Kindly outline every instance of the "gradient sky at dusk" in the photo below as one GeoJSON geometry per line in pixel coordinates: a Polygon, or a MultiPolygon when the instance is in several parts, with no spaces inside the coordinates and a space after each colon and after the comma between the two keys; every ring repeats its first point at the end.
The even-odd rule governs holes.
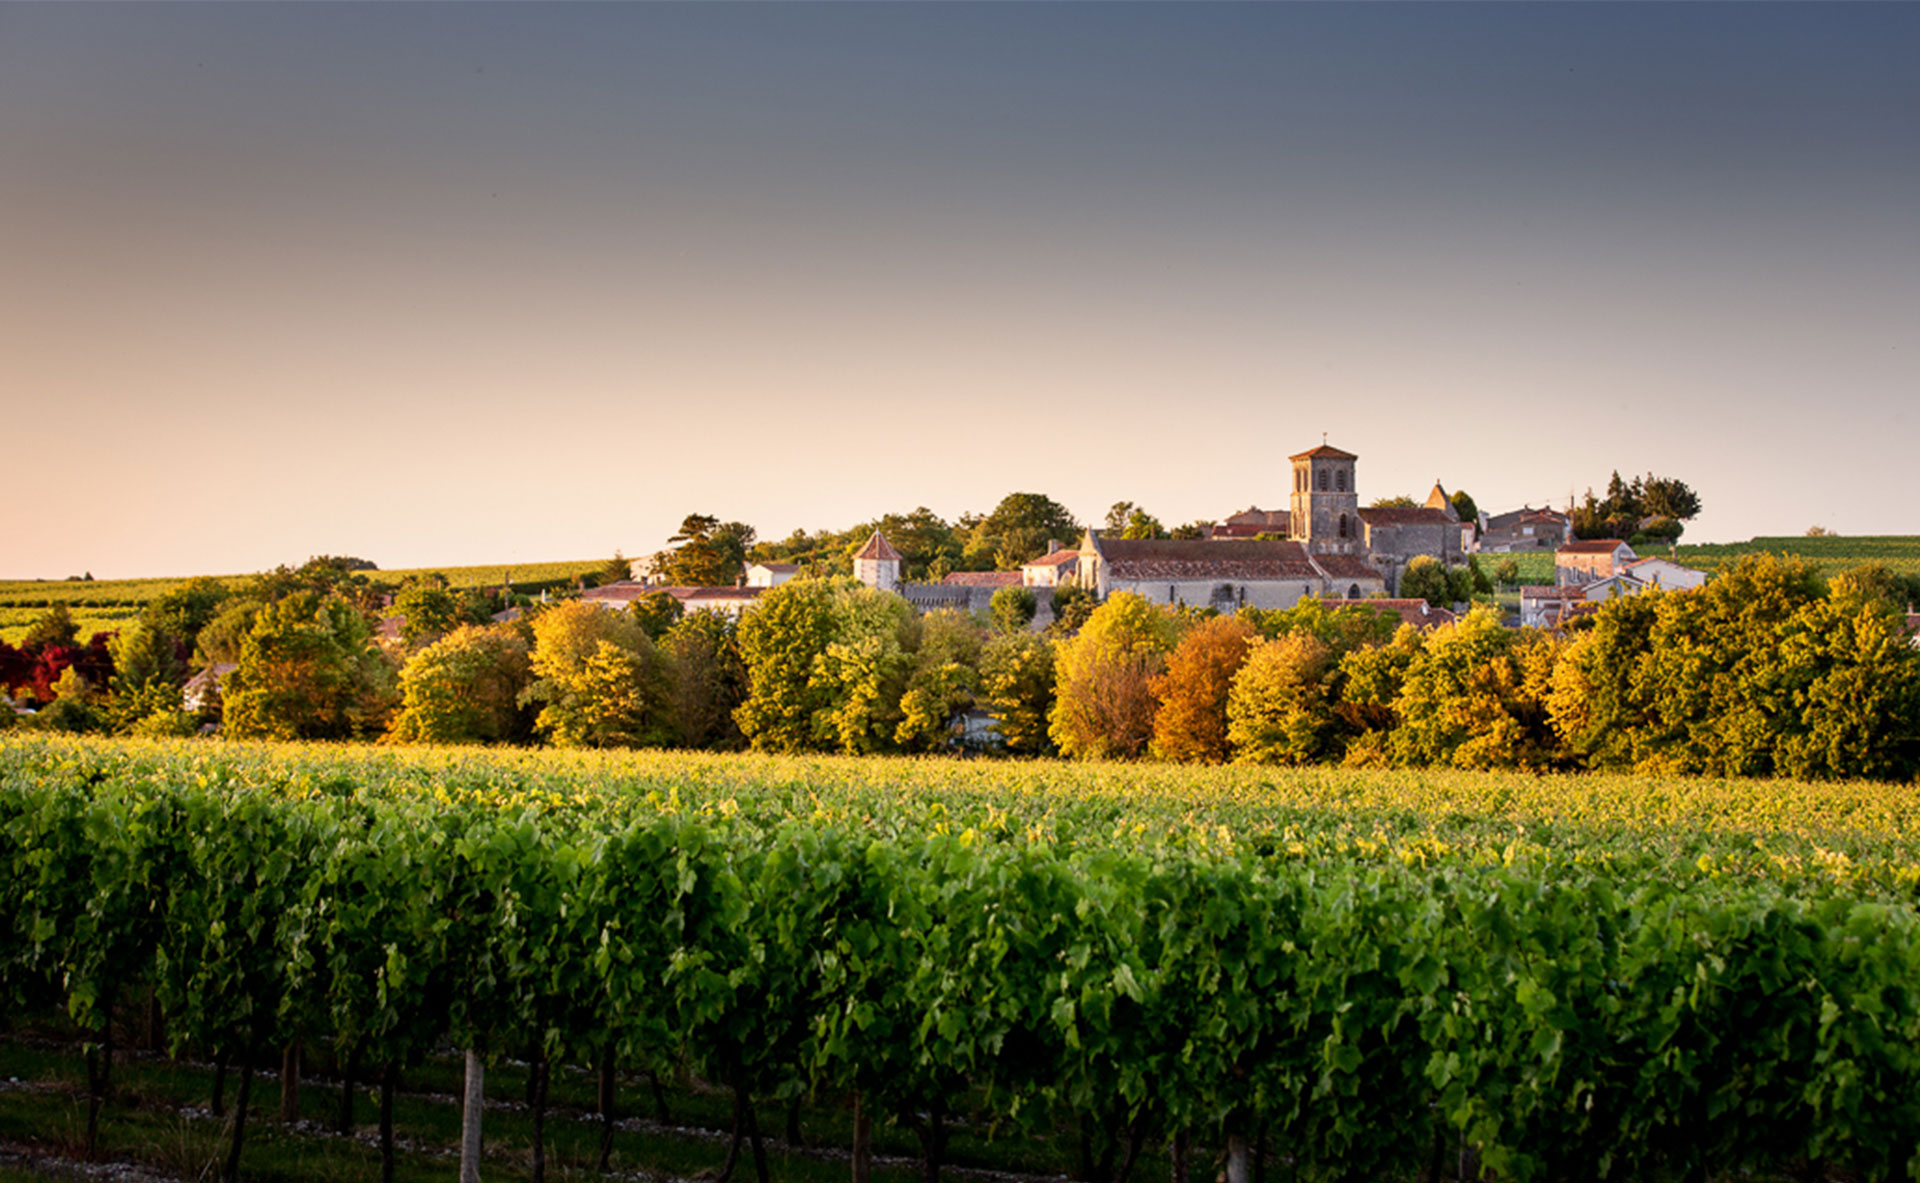
{"type": "Polygon", "coordinates": [[[334,552],[397,567],[647,554],[691,511],[752,522],[766,538],[926,505],[951,518],[1021,489],[1048,493],[1088,520],[1131,498],[1172,524],[1286,501],[1286,455],[1327,440],[1358,454],[1361,497],[1425,492],[1436,477],[1501,511],[1649,470],[1689,480],[1707,504],[1690,541],[1803,531],[1920,534],[1920,5],[29,5],[0,5],[0,428],[11,507],[0,520],[0,577],[244,572],[334,552]]]}

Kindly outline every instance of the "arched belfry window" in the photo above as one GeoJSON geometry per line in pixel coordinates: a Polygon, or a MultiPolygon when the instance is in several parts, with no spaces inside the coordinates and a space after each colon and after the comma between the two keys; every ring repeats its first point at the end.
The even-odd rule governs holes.
{"type": "Polygon", "coordinates": [[[1335,474],[1335,481],[1336,491],[1343,493],[1347,491],[1347,475],[1345,470],[1337,470],[1335,474]]]}
{"type": "Polygon", "coordinates": [[[1319,491],[1323,492],[1328,491],[1328,472],[1324,469],[1320,469],[1317,475],[1317,486],[1319,491]]]}

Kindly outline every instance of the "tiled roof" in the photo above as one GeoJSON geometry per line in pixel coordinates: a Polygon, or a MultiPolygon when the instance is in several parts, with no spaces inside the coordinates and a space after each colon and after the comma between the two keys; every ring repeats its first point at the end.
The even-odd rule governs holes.
{"type": "Polygon", "coordinates": [[[1323,445],[1290,457],[1289,460],[1312,459],[1338,459],[1357,460],[1358,457],[1354,454],[1323,444],[1323,445]]]}
{"type": "Polygon", "coordinates": [[[1287,523],[1283,522],[1278,524],[1225,524],[1215,525],[1210,531],[1207,537],[1217,539],[1253,539],[1262,534],[1274,534],[1285,535],[1290,532],[1287,523]]]}
{"type": "Polygon", "coordinates": [[[786,574],[797,573],[800,569],[800,563],[773,562],[767,563],[757,563],[752,565],[776,574],[786,574]]]}
{"type": "Polygon", "coordinates": [[[754,599],[767,592],[767,588],[747,586],[745,587],[692,587],[663,589],[683,601],[698,600],[754,599]]]}
{"type": "Polygon", "coordinates": [[[1331,577],[1339,579],[1366,579],[1383,580],[1383,574],[1366,559],[1356,555],[1322,554],[1312,556],[1312,561],[1331,577]]]}
{"type": "Polygon", "coordinates": [[[1423,507],[1371,507],[1358,510],[1359,517],[1370,526],[1439,526],[1456,525],[1457,521],[1441,510],[1423,507]]]}
{"type": "Polygon", "coordinates": [[[1256,506],[1228,516],[1225,520],[1225,524],[1234,526],[1255,525],[1271,526],[1277,524],[1283,527],[1290,525],[1290,510],[1262,510],[1256,506]]]}
{"type": "Polygon", "coordinates": [[[1560,547],[1558,553],[1567,554],[1611,554],[1619,547],[1627,545],[1623,540],[1613,539],[1573,540],[1560,547]]]}
{"type": "Polygon", "coordinates": [[[1208,579],[1231,580],[1318,579],[1319,575],[1301,544],[1283,541],[1163,540],[1108,540],[1100,542],[1102,556],[1111,568],[1112,577],[1121,580],[1187,580],[1208,579]]]}
{"type": "Polygon", "coordinates": [[[1521,599],[1545,600],[1568,599],[1585,599],[1585,592],[1583,587],[1571,585],[1561,586],[1527,585],[1520,588],[1521,599]]]}
{"type": "Polygon", "coordinates": [[[1076,550],[1063,550],[1053,552],[1028,561],[1024,566],[1042,567],[1051,566],[1056,566],[1077,561],[1080,553],[1076,550]]]}
{"type": "Polygon", "coordinates": [[[899,561],[902,557],[899,552],[892,547],[883,536],[880,531],[876,530],[859,553],[854,556],[856,560],[884,560],[899,561]]]}
{"type": "Polygon", "coordinates": [[[722,587],[670,586],[649,585],[628,580],[595,588],[586,589],[580,597],[584,600],[615,604],[625,604],[655,593],[665,593],[679,600],[704,599],[755,598],[764,593],[767,588],[734,586],[722,587]]]}
{"type": "Polygon", "coordinates": [[[1016,571],[994,571],[990,572],[951,572],[942,579],[942,585],[994,587],[1017,586],[1022,582],[1021,574],[1016,571]]]}

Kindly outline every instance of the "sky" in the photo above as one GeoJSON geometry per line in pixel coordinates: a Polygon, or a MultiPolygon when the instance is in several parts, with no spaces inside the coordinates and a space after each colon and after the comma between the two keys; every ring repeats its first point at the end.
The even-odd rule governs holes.
{"type": "Polygon", "coordinates": [[[1702,496],[1690,542],[1803,532],[1914,533],[1920,403],[1920,6],[1901,4],[506,4],[0,4],[0,578],[238,573],[340,553],[396,568],[651,554],[690,512],[749,522],[767,539],[927,506],[951,520],[1019,490],[1046,493],[1092,523],[1123,498],[1173,524],[1286,504],[1290,455],[1326,441],[1357,454],[1361,499],[1463,488],[1490,512],[1565,501],[1619,472],[1678,476],[1702,496]]]}

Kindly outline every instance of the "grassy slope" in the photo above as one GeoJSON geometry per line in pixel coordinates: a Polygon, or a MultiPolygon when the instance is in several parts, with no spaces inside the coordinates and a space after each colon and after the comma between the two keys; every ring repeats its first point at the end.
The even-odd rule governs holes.
{"type": "MultiPolygon", "coordinates": [[[[66,604],[79,626],[82,640],[99,631],[111,631],[138,614],[146,603],[187,582],[192,576],[90,581],[52,580],[0,580],[0,640],[18,642],[36,618],[56,602],[66,604]]],[[[515,585],[567,583],[577,575],[599,570],[606,560],[583,560],[452,567],[384,570],[368,573],[381,581],[397,584],[412,576],[437,572],[446,576],[453,587],[499,586],[510,572],[515,585]]],[[[224,575],[214,576],[229,587],[242,587],[251,576],[224,575]]]]}

